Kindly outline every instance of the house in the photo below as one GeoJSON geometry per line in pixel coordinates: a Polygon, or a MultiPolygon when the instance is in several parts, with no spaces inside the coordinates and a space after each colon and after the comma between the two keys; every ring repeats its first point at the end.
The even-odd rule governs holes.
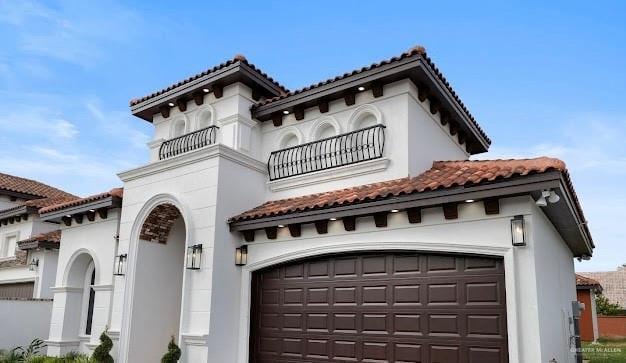
{"type": "Polygon", "coordinates": [[[580,336],[582,341],[592,342],[597,340],[599,337],[598,319],[595,300],[597,295],[602,293],[602,286],[596,280],[577,274],[576,275],[576,280],[577,300],[585,305],[585,307],[581,314],[580,321],[580,336]]]}
{"type": "Polygon", "coordinates": [[[603,289],[602,294],[611,302],[619,305],[622,309],[626,310],[626,263],[625,265],[620,266],[614,271],[588,272],[580,272],[581,275],[598,281],[602,285],[603,289]]]}
{"type": "Polygon", "coordinates": [[[40,208],[77,198],[71,194],[40,182],[11,175],[0,173],[0,298],[52,298],[50,287],[54,285],[54,280],[57,269],[57,259],[59,246],[60,234],[57,224],[42,220],[37,212],[40,208]]]}
{"type": "Polygon", "coordinates": [[[116,362],[156,362],[161,358],[172,335],[181,347],[184,362],[328,362],[332,361],[383,362],[574,362],[572,304],[576,299],[573,258],[591,256],[594,245],[564,162],[550,158],[469,161],[470,157],[488,151],[490,140],[423,48],[416,47],[398,56],[295,91],[288,90],[241,56],[129,103],[132,114],[155,127],[148,164],[119,173],[124,188],[40,209],[41,219],[60,225],[61,236],[48,347],[49,354],[61,355],[71,351],[91,352],[105,329],[113,341],[116,362]]]}

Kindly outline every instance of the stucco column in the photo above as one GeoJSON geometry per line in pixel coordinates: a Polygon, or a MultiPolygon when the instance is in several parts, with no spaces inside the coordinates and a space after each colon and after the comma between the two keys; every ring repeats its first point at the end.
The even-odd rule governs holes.
{"type": "Polygon", "coordinates": [[[51,289],[54,295],[49,337],[46,343],[48,347],[48,355],[55,356],[60,356],[72,351],[77,351],[79,346],[78,333],[78,328],[80,324],[81,314],[76,313],[82,311],[81,300],[83,292],[83,288],[73,287],[53,287],[51,289]]]}

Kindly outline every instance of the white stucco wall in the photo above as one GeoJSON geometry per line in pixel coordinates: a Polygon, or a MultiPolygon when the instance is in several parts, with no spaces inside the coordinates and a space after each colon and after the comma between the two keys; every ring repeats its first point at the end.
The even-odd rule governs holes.
{"type": "Polygon", "coordinates": [[[576,287],[573,255],[554,227],[541,212],[539,207],[532,205],[536,211],[533,215],[532,222],[534,226],[532,239],[538,296],[537,307],[539,318],[539,338],[541,345],[541,361],[546,362],[553,358],[558,362],[574,362],[575,356],[570,350],[570,338],[574,333],[574,328],[570,321],[572,314],[571,302],[576,300],[576,287]]]}
{"type": "Polygon", "coordinates": [[[0,299],[0,349],[11,349],[17,346],[27,346],[34,339],[38,338],[43,340],[47,337],[52,307],[52,301],[30,300],[8,300],[0,299]]]}

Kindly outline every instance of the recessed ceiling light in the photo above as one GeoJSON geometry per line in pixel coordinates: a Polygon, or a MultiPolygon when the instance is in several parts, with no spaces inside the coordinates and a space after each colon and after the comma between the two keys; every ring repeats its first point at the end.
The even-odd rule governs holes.
{"type": "Polygon", "coordinates": [[[89,212],[93,212],[92,213],[96,211],[94,209],[90,209],[89,212]]]}
{"type": "Polygon", "coordinates": [[[328,219],[331,221],[335,221],[338,219],[334,217],[333,217],[328,219]]]}
{"type": "Polygon", "coordinates": [[[471,203],[476,201],[473,199],[469,199],[464,201],[466,202],[464,203],[471,203]]]}
{"type": "Polygon", "coordinates": [[[278,228],[283,228],[286,226],[281,224],[280,224],[279,223],[278,228]]]}
{"type": "Polygon", "coordinates": [[[204,88],[201,90],[205,93],[209,93],[211,91],[207,88],[204,88]]]}
{"type": "Polygon", "coordinates": [[[66,215],[66,217],[71,218],[73,216],[69,215],[66,215]]]}
{"type": "Polygon", "coordinates": [[[359,91],[364,91],[365,89],[365,87],[363,86],[361,86],[356,89],[359,91]]]}
{"type": "Polygon", "coordinates": [[[173,107],[176,105],[174,103],[170,102],[168,104],[169,107],[173,107]]]}
{"type": "Polygon", "coordinates": [[[397,209],[393,209],[389,212],[394,213],[396,213],[400,211],[397,209]]]}
{"type": "Polygon", "coordinates": [[[290,114],[289,113],[289,111],[287,110],[283,110],[283,114],[286,115],[290,114]]]}

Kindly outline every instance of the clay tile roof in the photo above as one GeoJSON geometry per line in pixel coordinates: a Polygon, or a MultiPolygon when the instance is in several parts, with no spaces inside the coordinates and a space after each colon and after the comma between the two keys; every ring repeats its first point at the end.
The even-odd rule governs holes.
{"type": "Polygon", "coordinates": [[[19,241],[18,244],[19,248],[23,250],[42,247],[51,248],[56,248],[60,245],[61,235],[61,230],[56,230],[54,231],[38,234],[27,239],[19,241]]]}
{"type": "Polygon", "coordinates": [[[53,212],[72,207],[80,206],[81,205],[100,200],[110,197],[123,198],[123,188],[114,188],[107,192],[102,193],[90,196],[84,198],[80,198],[60,203],[47,206],[39,210],[39,213],[42,214],[53,212]]]}
{"type": "Polygon", "coordinates": [[[129,102],[131,106],[133,106],[157,96],[158,96],[183,85],[227,67],[238,62],[243,63],[250,67],[278,87],[284,92],[288,92],[287,89],[247,60],[245,56],[238,54],[229,60],[218,65],[173,84],[165,88],[142,97],[133,99],[129,102]]]}
{"type": "Polygon", "coordinates": [[[61,197],[72,198],[77,198],[76,196],[43,183],[33,180],[2,173],[0,173],[0,191],[2,190],[30,195],[41,198],[57,198],[61,197]]]}
{"type": "Polygon", "coordinates": [[[459,186],[464,186],[525,175],[545,172],[554,170],[566,173],[566,167],[564,162],[555,158],[542,157],[533,159],[489,160],[467,161],[434,161],[432,168],[416,177],[392,180],[338,190],[298,197],[267,202],[230,219],[229,223],[237,222],[310,210],[328,208],[360,203],[403,195],[448,188],[459,186]]]}
{"type": "Polygon", "coordinates": [[[492,144],[490,139],[466,107],[449,82],[428,55],[424,47],[418,45],[399,55],[352,71],[305,87],[297,90],[286,92],[286,93],[275,97],[262,100],[253,105],[253,109],[307,91],[359,74],[392,63],[417,55],[421,57],[431,68],[439,79],[446,87],[460,106],[488,143],[492,144]]]}
{"type": "Polygon", "coordinates": [[[579,287],[601,288],[601,284],[596,280],[582,275],[576,274],[576,286],[579,287]]]}

